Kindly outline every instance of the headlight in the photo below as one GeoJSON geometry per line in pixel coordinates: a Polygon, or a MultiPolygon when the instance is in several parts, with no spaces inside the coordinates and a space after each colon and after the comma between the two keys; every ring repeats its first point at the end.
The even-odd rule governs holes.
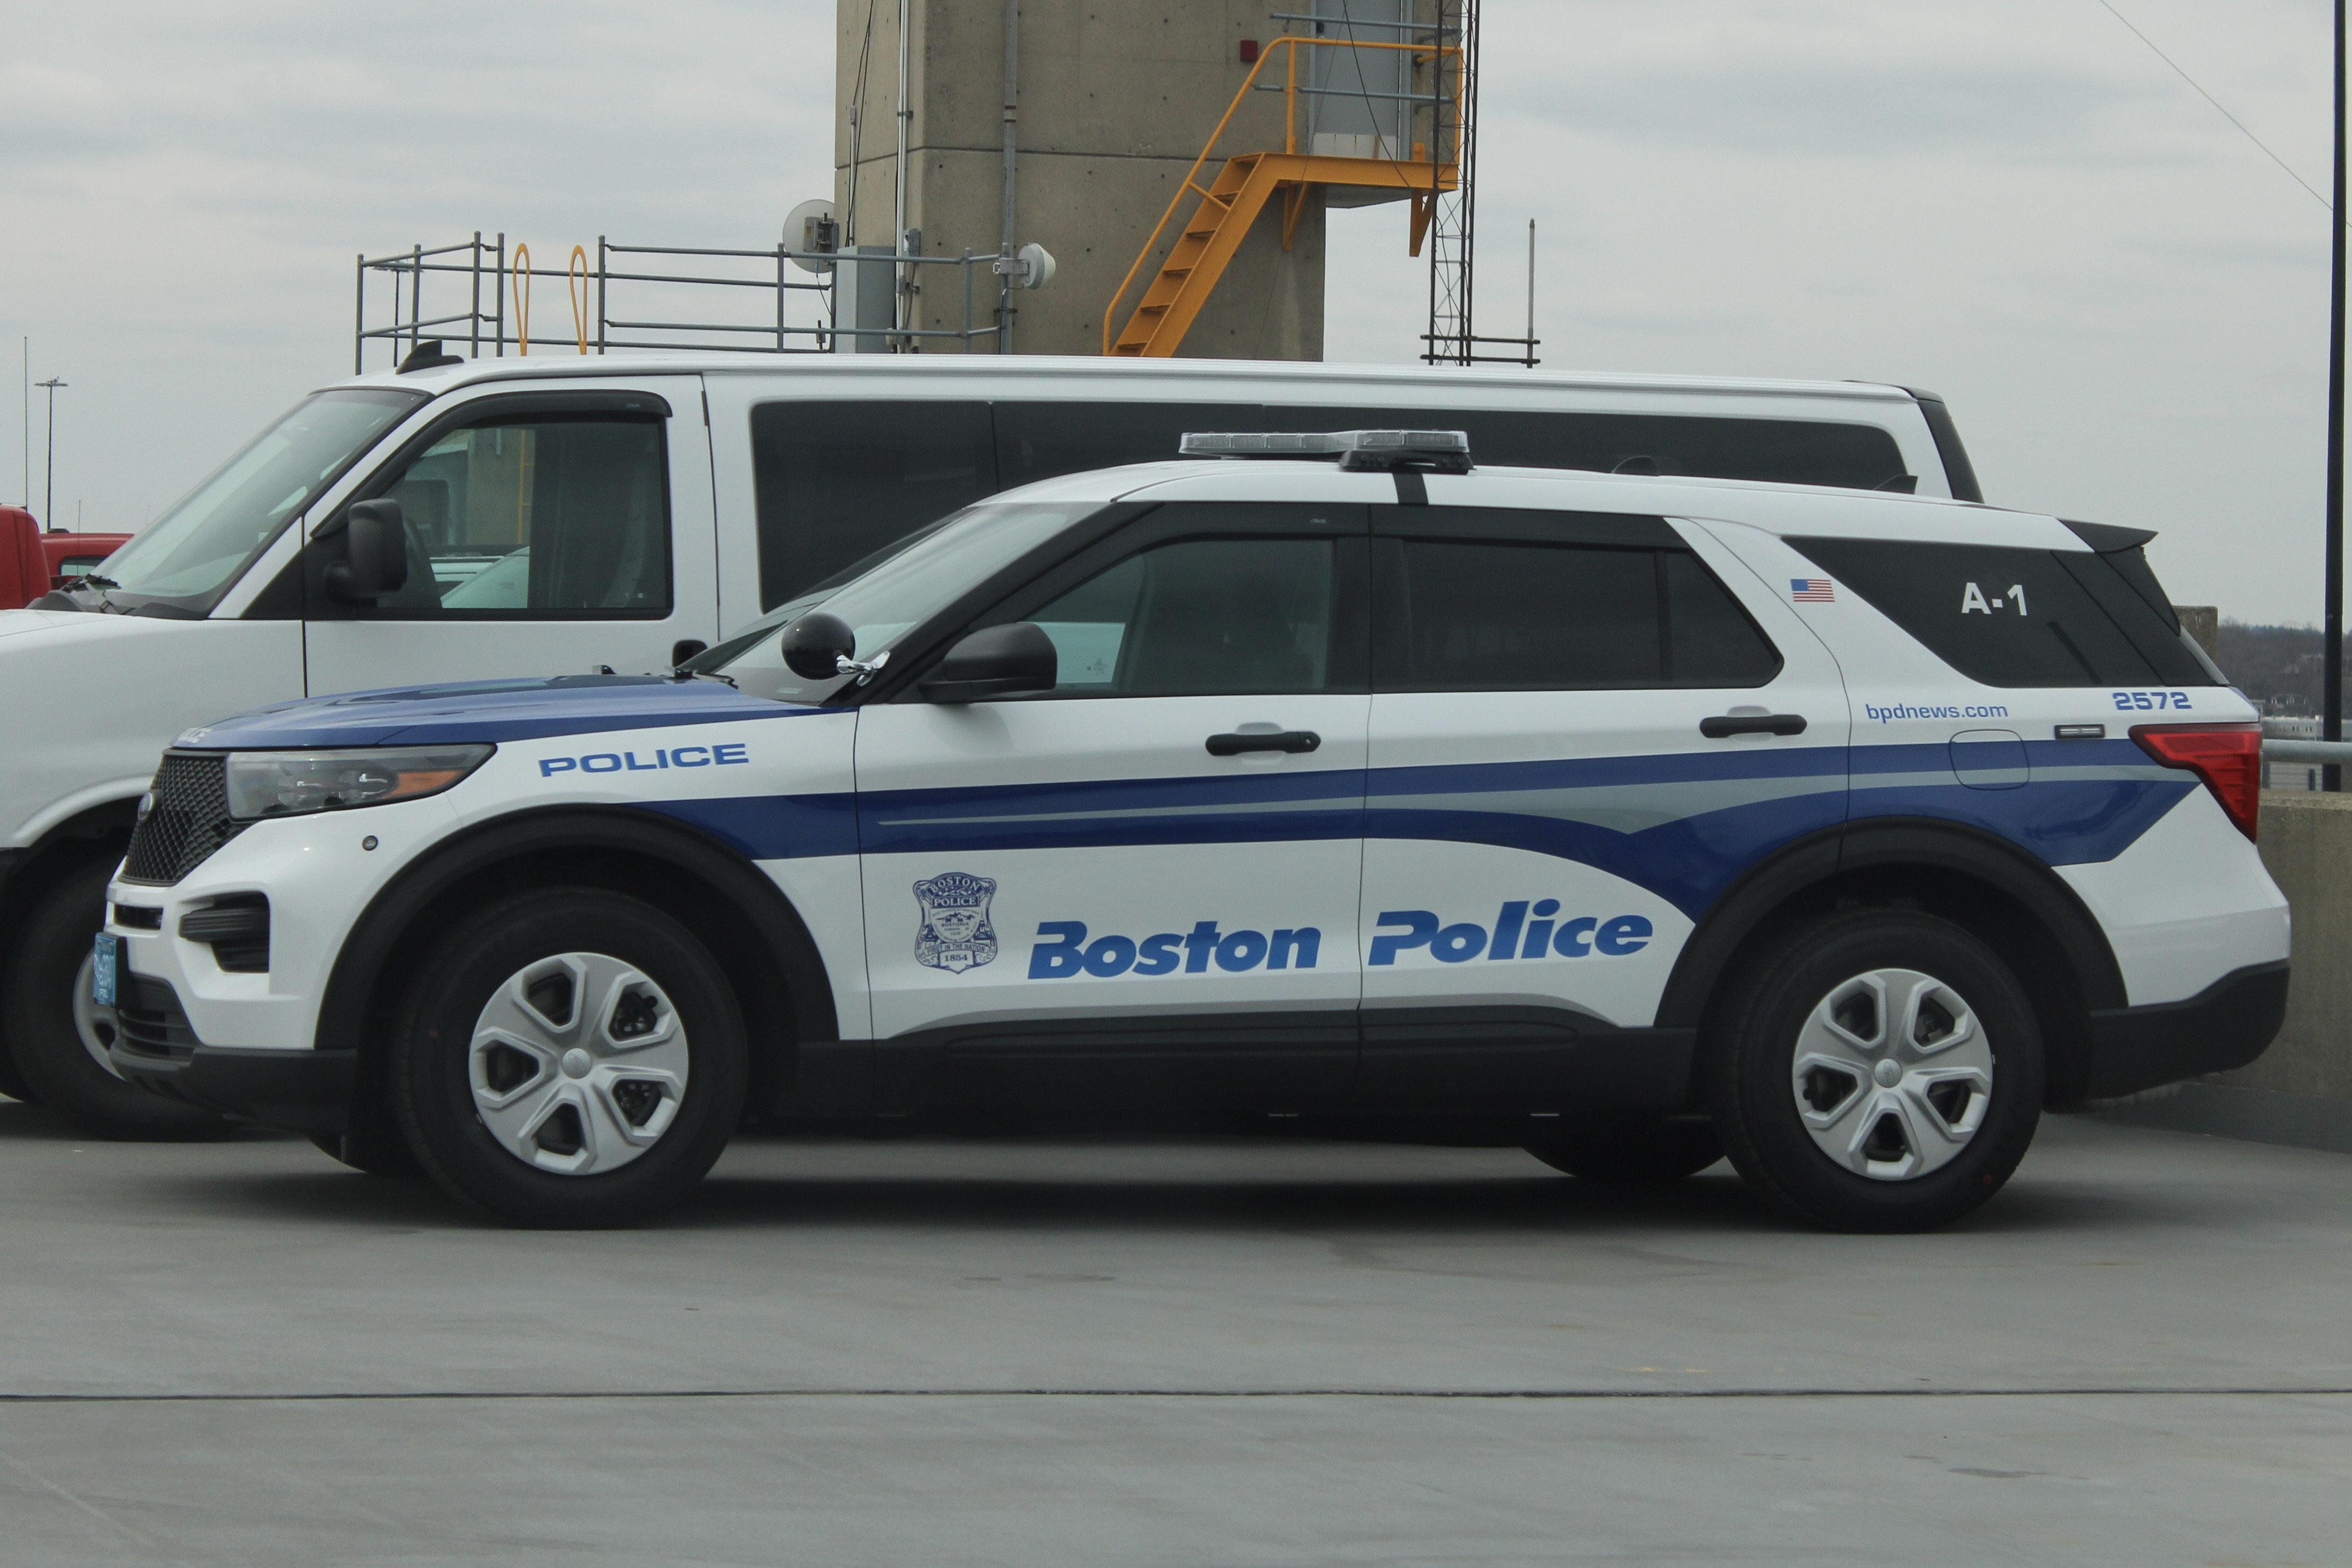
{"type": "Polygon", "coordinates": [[[242,821],[345,809],[421,798],[451,788],[495,752],[494,745],[478,744],[407,748],[388,747],[338,751],[231,753],[226,762],[226,789],[231,817],[242,821]]]}

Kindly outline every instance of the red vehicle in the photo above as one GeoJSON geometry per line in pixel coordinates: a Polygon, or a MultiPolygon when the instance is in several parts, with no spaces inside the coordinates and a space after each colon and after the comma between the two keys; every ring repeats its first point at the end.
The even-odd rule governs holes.
{"type": "Polygon", "coordinates": [[[0,609],[23,607],[45,593],[87,573],[130,539],[128,534],[43,532],[27,509],[0,505],[0,609]]]}

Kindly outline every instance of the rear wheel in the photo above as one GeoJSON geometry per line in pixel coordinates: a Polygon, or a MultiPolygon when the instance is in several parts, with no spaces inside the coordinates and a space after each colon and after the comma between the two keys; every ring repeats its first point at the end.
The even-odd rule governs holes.
{"type": "Polygon", "coordinates": [[[207,1139],[226,1135],[234,1125],[219,1115],[167,1099],[123,1081],[106,1059],[117,1028],[112,1009],[98,1006],[90,997],[93,939],[105,922],[105,891],[112,871],[111,862],[95,862],[68,873],[34,909],[16,953],[5,999],[0,1002],[0,1038],[5,1038],[14,1065],[38,1101],[76,1129],[90,1136],[131,1140],[207,1139]]]}
{"type": "Polygon", "coordinates": [[[425,1175],[424,1168],[397,1131],[383,1128],[353,1128],[340,1134],[310,1134],[310,1141],[320,1151],[351,1168],[371,1176],[386,1178],[415,1178],[425,1175]]]}
{"type": "Polygon", "coordinates": [[[2035,1132],[2043,1089],[2043,1055],[2034,1012],[2021,985],[1995,953],[1958,925],[1919,913],[1877,910],[1830,915],[1806,925],[1749,966],[1728,995],[1710,1052],[1710,1101],[1727,1152],[1748,1184],[1810,1223],[1843,1231],[1912,1231],[1935,1228],[1968,1213],[1994,1195],[2016,1168],[2035,1132]]]}
{"type": "Polygon", "coordinates": [[[512,1223],[543,1227],[596,1227],[626,1223],[677,1200],[708,1173],[742,1115],[749,1057],[736,1001],[719,967],[690,932],[646,904],[594,889],[554,889],[506,899],[459,925],[418,971],[395,1022],[388,1078],[399,1126],[427,1172],[453,1195],[512,1223]]]}
{"type": "Polygon", "coordinates": [[[1628,1185],[1666,1184],[1680,1181],[1718,1162],[1724,1152],[1714,1128],[1707,1122],[1662,1119],[1571,1121],[1565,1118],[1525,1147],[1530,1155],[1559,1170],[1590,1182],[1628,1185]]]}

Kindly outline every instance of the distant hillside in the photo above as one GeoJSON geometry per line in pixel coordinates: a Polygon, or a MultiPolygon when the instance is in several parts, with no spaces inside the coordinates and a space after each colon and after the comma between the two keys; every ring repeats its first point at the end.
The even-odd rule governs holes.
{"type": "Polygon", "coordinates": [[[2235,685],[2265,708],[2288,713],[2316,713],[2320,708],[2324,659],[2321,632],[2316,628],[2252,624],[2224,620],[2220,623],[2218,662],[2235,685]]]}

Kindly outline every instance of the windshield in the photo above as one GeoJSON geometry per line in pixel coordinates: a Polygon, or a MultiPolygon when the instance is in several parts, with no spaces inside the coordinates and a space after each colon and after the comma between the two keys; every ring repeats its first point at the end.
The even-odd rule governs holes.
{"type": "Polygon", "coordinates": [[[821,605],[850,624],[856,635],[856,658],[866,661],[889,649],[897,639],[1002,569],[1099,507],[1097,501],[1055,505],[981,505],[965,509],[868,558],[832,582],[824,583],[770,612],[734,637],[690,661],[686,667],[698,672],[722,672],[751,694],[791,700],[813,700],[838,685],[838,676],[811,683],[784,668],[779,633],[792,620],[821,605]]]}
{"type": "Polygon", "coordinates": [[[351,389],[317,392],[295,407],[112,556],[101,574],[123,592],[183,601],[217,595],[277,534],[385,430],[424,399],[420,393],[387,389],[351,389]]]}

